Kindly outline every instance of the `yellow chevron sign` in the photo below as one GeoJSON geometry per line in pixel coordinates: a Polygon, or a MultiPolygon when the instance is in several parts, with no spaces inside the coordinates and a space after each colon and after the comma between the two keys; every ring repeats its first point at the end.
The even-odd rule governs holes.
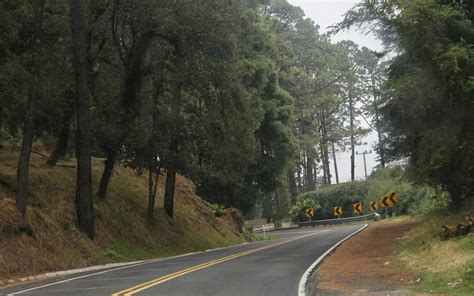
{"type": "Polygon", "coordinates": [[[392,205],[392,201],[391,203],[389,196],[383,196],[383,194],[380,198],[380,206],[381,208],[388,207],[392,205]]]}
{"type": "Polygon", "coordinates": [[[370,201],[370,207],[371,211],[376,212],[378,209],[378,205],[377,201],[370,201]]]}
{"type": "Polygon", "coordinates": [[[309,208],[304,212],[306,212],[306,216],[309,218],[313,217],[314,215],[314,210],[313,208],[309,208]]]}
{"type": "Polygon", "coordinates": [[[356,203],[353,205],[354,213],[358,213],[359,214],[363,213],[363,208],[362,203],[356,203]]]}
{"type": "Polygon", "coordinates": [[[398,201],[398,197],[395,192],[390,192],[387,194],[389,198],[391,203],[394,204],[398,204],[399,200],[398,201]]]}
{"type": "Polygon", "coordinates": [[[343,215],[343,210],[341,206],[336,206],[333,208],[334,216],[339,216],[339,217],[343,215]]]}

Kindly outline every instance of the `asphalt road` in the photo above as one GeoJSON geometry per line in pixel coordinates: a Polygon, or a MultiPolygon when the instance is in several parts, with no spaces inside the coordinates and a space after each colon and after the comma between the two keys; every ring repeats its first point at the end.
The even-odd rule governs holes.
{"type": "Polygon", "coordinates": [[[361,225],[351,225],[326,228],[300,229],[274,232],[270,235],[279,237],[272,240],[252,243],[200,253],[148,262],[54,281],[26,285],[7,290],[0,290],[0,295],[18,295],[27,296],[36,295],[47,296],[66,295],[70,296],[111,295],[115,296],[130,295],[171,295],[175,296],[186,295],[280,295],[284,296],[297,295],[299,282],[302,276],[309,266],[327,250],[339,241],[362,227],[361,225]]]}

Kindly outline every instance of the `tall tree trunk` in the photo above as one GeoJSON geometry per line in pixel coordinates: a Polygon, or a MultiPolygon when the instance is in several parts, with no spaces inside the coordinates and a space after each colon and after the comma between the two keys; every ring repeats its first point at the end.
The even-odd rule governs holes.
{"type": "Polygon", "coordinates": [[[79,229],[91,239],[93,239],[95,234],[94,223],[94,212],[92,194],[91,155],[91,139],[89,105],[88,70],[86,43],[84,29],[84,5],[83,0],[71,0],[71,25],[73,49],[75,76],[76,93],[77,131],[76,137],[77,171],[76,208],[79,229]]]}
{"type": "Polygon", "coordinates": [[[117,148],[113,147],[109,147],[107,148],[106,149],[106,159],[104,162],[104,167],[100,182],[99,187],[97,194],[99,198],[103,200],[106,199],[108,188],[109,183],[112,176],[118,154],[117,148]]]}
{"type": "Polygon", "coordinates": [[[328,134],[327,127],[326,114],[325,107],[321,105],[320,114],[321,119],[320,128],[321,139],[320,148],[321,158],[323,170],[324,182],[326,184],[331,184],[331,178],[330,165],[328,149],[328,134]]]}
{"type": "Polygon", "coordinates": [[[174,206],[174,195],[179,154],[179,143],[181,128],[181,117],[182,79],[183,71],[181,71],[181,52],[179,44],[175,44],[175,61],[174,80],[173,101],[171,110],[173,119],[170,143],[170,157],[169,164],[167,171],[164,199],[164,205],[165,211],[170,218],[173,218],[174,206]]]}
{"type": "Polygon", "coordinates": [[[324,154],[322,145],[320,143],[319,147],[320,153],[321,165],[323,169],[323,184],[328,184],[327,177],[327,173],[324,158],[324,154]]]}
{"type": "Polygon", "coordinates": [[[303,159],[302,177],[302,184],[303,192],[307,192],[308,190],[307,165],[307,151],[305,150],[303,150],[302,161],[303,159]]]}
{"type": "Polygon", "coordinates": [[[107,157],[101,179],[99,189],[97,195],[102,199],[106,199],[109,184],[119,152],[125,140],[128,136],[130,126],[137,116],[140,107],[137,103],[137,99],[138,93],[141,87],[143,75],[143,61],[148,55],[148,51],[154,38],[151,29],[143,32],[138,38],[135,44],[127,55],[127,60],[124,66],[125,70],[121,98],[121,106],[123,113],[118,123],[119,134],[116,138],[112,139],[108,146],[107,157]]]}
{"type": "Polygon", "coordinates": [[[275,211],[278,216],[281,214],[281,195],[278,193],[277,192],[275,199],[275,211]]]}
{"type": "Polygon", "coordinates": [[[318,162],[315,160],[314,159],[313,166],[313,178],[315,186],[315,189],[318,183],[317,175],[318,173],[318,162]]]}
{"type": "Polygon", "coordinates": [[[16,206],[23,216],[26,214],[29,182],[29,167],[34,135],[35,122],[38,104],[41,97],[40,84],[40,72],[42,47],[43,27],[45,0],[37,0],[35,4],[35,11],[33,23],[32,50],[32,55],[31,62],[32,68],[31,72],[32,80],[30,85],[28,101],[28,109],[25,120],[21,151],[18,163],[17,176],[17,191],[16,206]]]}
{"type": "Polygon", "coordinates": [[[271,198],[270,196],[265,196],[263,200],[263,218],[266,218],[268,224],[269,223],[271,222],[272,211],[273,213],[271,198]]]}
{"type": "MultiPolygon", "coordinates": [[[[157,162],[156,159],[156,151],[151,147],[154,147],[153,142],[153,137],[158,118],[155,108],[158,102],[158,94],[154,96],[153,87],[153,80],[150,74],[144,76],[140,90],[139,103],[139,118],[142,129],[141,130],[141,137],[149,143],[141,152],[149,158],[149,183],[147,217],[150,223],[154,220],[155,197],[160,174],[160,168],[156,169],[157,162]],[[154,171],[157,169],[156,180],[154,182],[154,171]]],[[[143,62],[142,73],[148,73],[151,66],[151,55],[150,50],[146,50],[143,62]]]]}
{"type": "Polygon", "coordinates": [[[49,157],[46,163],[51,166],[55,166],[59,160],[66,155],[70,132],[70,126],[74,113],[74,108],[68,108],[62,116],[61,125],[60,129],[58,133],[58,138],[54,149],[52,153],[49,157]]]}
{"type": "Polygon", "coordinates": [[[332,184],[331,179],[330,164],[328,148],[329,143],[328,140],[328,130],[326,118],[326,113],[325,109],[326,109],[323,105],[321,109],[322,117],[322,149],[323,153],[322,157],[323,161],[323,168],[326,172],[327,184],[332,184]]]}
{"type": "Polygon", "coordinates": [[[376,119],[376,123],[378,139],[378,151],[382,168],[385,168],[386,164],[385,160],[385,156],[382,139],[382,134],[380,126],[379,111],[380,110],[376,109],[375,114],[376,119]]]}
{"type": "MultiPolygon", "coordinates": [[[[0,110],[0,135],[5,133],[5,128],[4,113],[3,115],[4,111],[1,107],[0,110]]],[[[4,139],[0,138],[0,149],[3,149],[4,145],[3,140],[4,139]]]]}
{"type": "Polygon", "coordinates": [[[310,148],[310,151],[307,151],[306,171],[308,183],[308,187],[307,189],[308,191],[312,191],[315,190],[315,186],[313,170],[314,160],[312,156],[312,152],[310,148]]]}
{"type": "Polygon", "coordinates": [[[174,210],[174,195],[176,179],[176,169],[173,167],[169,167],[167,170],[166,181],[164,199],[164,206],[166,214],[171,218],[173,218],[174,210]]]}
{"type": "Polygon", "coordinates": [[[355,145],[354,124],[354,112],[353,107],[354,109],[353,102],[352,91],[350,91],[349,94],[349,102],[350,122],[350,135],[351,155],[351,182],[355,182],[355,145]]]}
{"type": "Polygon", "coordinates": [[[154,168],[149,168],[149,178],[148,183],[149,187],[148,194],[147,218],[151,223],[154,219],[154,211],[156,199],[156,195],[160,174],[160,168],[158,168],[158,171],[156,175],[156,178],[154,178],[154,174],[153,172],[154,168]]]}
{"type": "Polygon", "coordinates": [[[372,86],[373,95],[374,99],[374,106],[376,126],[378,138],[378,151],[382,168],[385,168],[385,156],[382,139],[382,135],[380,122],[379,105],[377,93],[374,79],[373,74],[371,74],[372,86]]]}
{"type": "Polygon", "coordinates": [[[332,184],[331,177],[330,168],[330,164],[328,148],[328,142],[326,142],[326,143],[323,147],[324,159],[323,157],[324,163],[324,167],[326,172],[327,180],[327,184],[332,184]]]}
{"type": "Polygon", "coordinates": [[[290,192],[291,204],[295,206],[297,198],[298,194],[298,190],[295,175],[294,169],[292,168],[290,168],[287,173],[288,173],[289,190],[290,192]]]}
{"type": "MultiPolygon", "coordinates": [[[[179,123],[180,103],[176,103],[172,104],[175,105],[173,113],[175,113],[173,133],[171,136],[170,151],[171,156],[170,159],[170,164],[167,169],[166,181],[164,197],[164,205],[165,211],[170,218],[173,218],[174,206],[174,195],[176,179],[178,160],[179,138],[179,134],[180,130],[179,123]]],[[[175,100],[179,100],[176,97],[175,100]]]]}
{"type": "Polygon", "coordinates": [[[334,166],[335,175],[336,179],[336,183],[339,184],[339,179],[337,163],[336,157],[336,153],[335,146],[334,142],[331,143],[332,147],[332,151],[334,166]]]}
{"type": "Polygon", "coordinates": [[[303,179],[301,175],[301,154],[299,153],[298,157],[298,161],[297,166],[298,164],[297,171],[297,187],[299,192],[305,191],[304,190],[303,182],[302,178],[303,179]]]}

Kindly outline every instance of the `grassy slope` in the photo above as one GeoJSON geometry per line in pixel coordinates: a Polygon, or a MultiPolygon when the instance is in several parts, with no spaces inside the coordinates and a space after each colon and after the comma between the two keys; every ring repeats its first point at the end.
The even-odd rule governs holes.
{"type": "MultiPolygon", "coordinates": [[[[147,197],[147,178],[123,167],[118,167],[111,181],[109,195],[106,201],[95,201],[95,207],[97,238],[93,241],[88,240],[76,228],[74,207],[75,173],[74,162],[63,162],[59,167],[51,168],[44,165],[45,157],[37,153],[33,153],[33,158],[30,178],[31,192],[27,216],[23,220],[14,207],[17,153],[0,151],[0,283],[5,279],[51,271],[81,267],[98,264],[166,256],[241,243],[245,240],[238,232],[235,222],[229,214],[217,219],[207,206],[196,196],[193,184],[181,176],[177,179],[174,222],[167,218],[163,209],[163,198],[164,178],[160,178],[156,209],[156,222],[152,225],[145,220],[147,197]]],[[[95,191],[101,173],[102,161],[94,160],[93,177],[95,191]]]]}
{"type": "Polygon", "coordinates": [[[457,238],[446,241],[441,241],[439,237],[441,230],[441,225],[455,225],[463,220],[464,215],[460,214],[447,213],[446,210],[420,217],[414,219],[422,219],[420,223],[406,234],[400,241],[398,245],[398,257],[404,266],[420,279],[419,283],[413,289],[418,292],[435,293],[440,293],[454,295],[471,295],[474,290],[474,232],[462,238],[457,238]]]}

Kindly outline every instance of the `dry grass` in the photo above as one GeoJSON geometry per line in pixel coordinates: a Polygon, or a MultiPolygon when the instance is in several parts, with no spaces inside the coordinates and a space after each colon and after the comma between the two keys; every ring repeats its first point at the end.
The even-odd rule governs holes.
{"type": "Polygon", "coordinates": [[[439,236],[441,230],[441,225],[454,225],[460,222],[464,219],[465,214],[461,213],[451,213],[444,211],[425,216],[422,223],[407,233],[400,241],[398,245],[398,258],[402,264],[419,278],[419,284],[414,287],[415,291],[435,293],[441,293],[459,295],[470,295],[474,289],[474,233],[462,238],[456,238],[446,241],[442,241],[439,236]]]}
{"type": "Polygon", "coordinates": [[[407,250],[403,251],[399,256],[406,262],[407,266],[413,269],[421,270],[431,272],[433,273],[454,271],[465,266],[468,261],[474,259],[474,253],[466,253],[461,251],[458,242],[455,241],[451,242],[447,242],[437,245],[432,245],[415,254],[407,250]]]}
{"type": "MultiPolygon", "coordinates": [[[[111,181],[108,199],[104,201],[95,201],[96,226],[97,236],[93,242],[89,240],[76,229],[74,205],[75,181],[76,174],[74,161],[61,162],[59,166],[53,168],[43,165],[45,161],[44,153],[33,153],[30,177],[30,188],[29,205],[26,217],[21,217],[14,206],[14,200],[16,189],[16,172],[17,152],[0,151],[0,285],[7,279],[51,271],[82,267],[96,264],[158,257],[236,244],[244,241],[243,237],[238,233],[236,225],[228,215],[222,218],[216,218],[211,211],[195,193],[194,184],[178,175],[176,188],[175,211],[175,219],[171,220],[163,213],[163,198],[164,178],[160,179],[157,199],[155,223],[151,224],[145,219],[147,200],[147,178],[136,174],[133,170],[118,166],[111,181]]],[[[95,159],[93,163],[94,191],[97,187],[102,168],[102,160],[95,159]]]]}

